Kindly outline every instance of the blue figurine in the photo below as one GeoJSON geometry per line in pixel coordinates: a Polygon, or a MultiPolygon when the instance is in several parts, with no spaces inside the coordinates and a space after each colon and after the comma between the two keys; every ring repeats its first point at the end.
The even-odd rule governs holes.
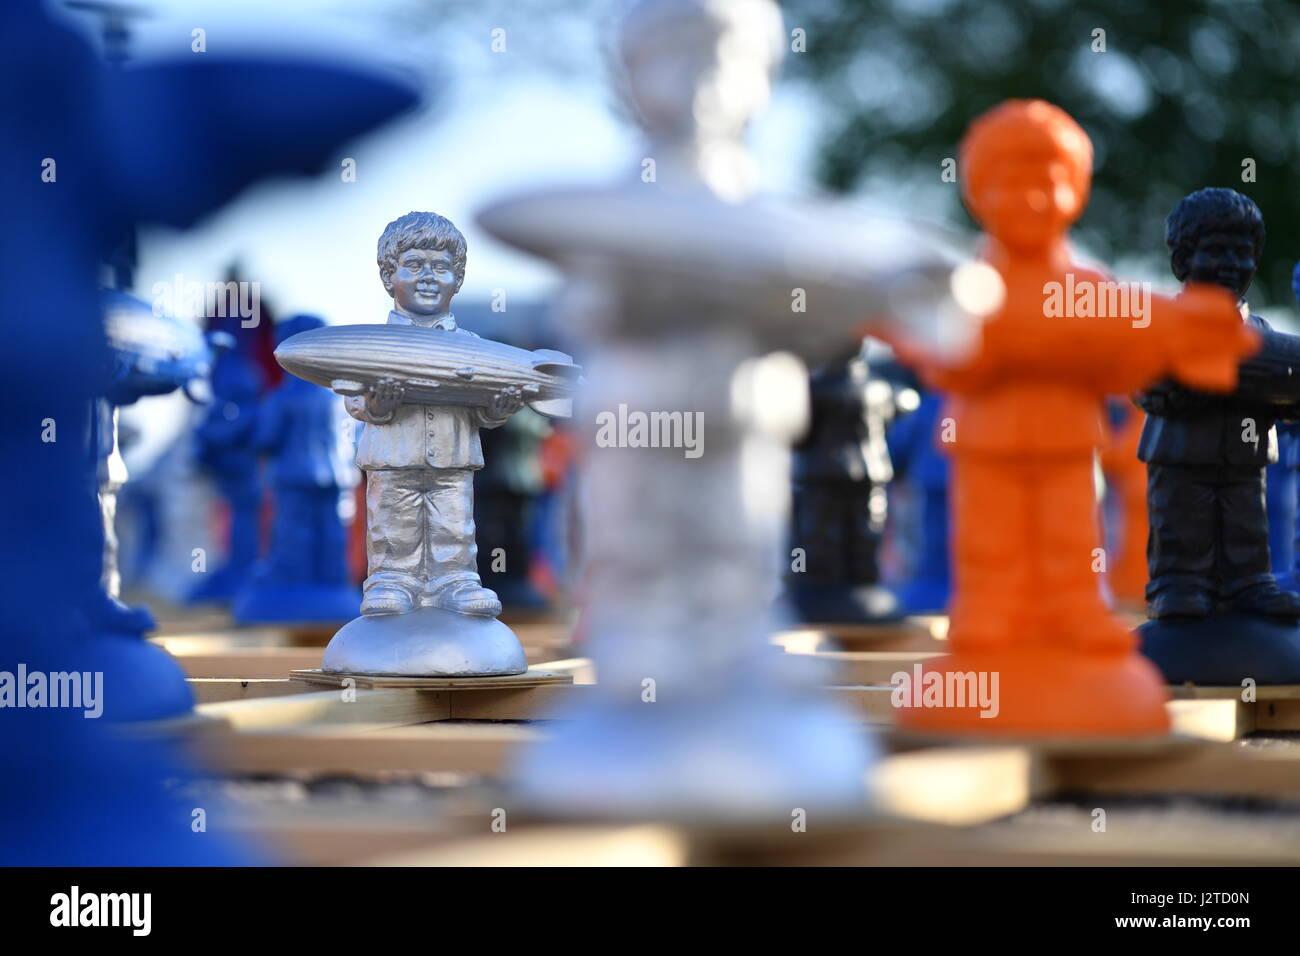
{"type": "Polygon", "coordinates": [[[193,695],[179,668],[165,651],[143,640],[155,627],[154,619],[146,607],[129,607],[119,600],[120,577],[117,564],[117,540],[114,525],[118,492],[128,477],[118,448],[117,408],[151,395],[162,395],[181,387],[189,392],[210,373],[211,352],[197,329],[169,316],[155,314],[147,303],[116,290],[104,292],[104,316],[112,366],[107,393],[93,403],[86,454],[94,461],[104,546],[100,585],[81,606],[95,633],[92,655],[105,657],[106,674],[121,653],[132,658],[132,667],[116,670],[117,695],[105,707],[106,717],[117,720],[140,720],[186,711],[193,705],[193,695]]]}
{"type": "MultiPolygon", "coordinates": [[[[280,621],[300,623],[348,621],[354,617],[362,596],[348,576],[346,530],[341,514],[352,509],[352,493],[360,478],[353,461],[352,422],[339,395],[295,376],[287,376],[260,406],[252,446],[268,458],[268,480],[274,492],[275,513],[269,554],[246,589],[238,595],[232,612],[237,623],[280,621]]],[[[315,316],[299,315],[276,324],[276,343],[300,332],[322,327],[325,323],[315,316]]]]}
{"type": "Polygon", "coordinates": [[[941,415],[945,400],[941,393],[921,389],[914,384],[920,395],[918,407],[910,413],[899,416],[887,430],[887,443],[894,471],[894,482],[908,488],[916,520],[915,539],[908,579],[894,588],[902,610],[907,614],[940,613],[946,609],[951,589],[951,566],[948,493],[950,463],[940,446],[941,415]]]}
{"type": "MultiPolygon", "coordinates": [[[[1266,506],[1268,517],[1271,566],[1279,587],[1300,594],[1300,531],[1297,527],[1300,499],[1300,422],[1279,420],[1276,424],[1278,451],[1278,461],[1269,465],[1266,470],[1266,506]]],[[[1292,290],[1300,303],[1300,263],[1296,264],[1292,278],[1292,290]]]]}
{"type": "Polygon", "coordinates": [[[112,243],[134,221],[154,221],[182,228],[231,199],[250,182],[272,173],[319,171],[339,144],[414,104],[415,96],[406,86],[364,72],[308,62],[193,56],[186,45],[175,61],[109,73],[82,37],[50,15],[41,0],[10,0],[0,5],[0,84],[11,103],[0,115],[0,204],[6,212],[7,255],[0,257],[0,337],[0,397],[6,412],[0,432],[0,600],[0,696],[6,776],[22,784],[0,788],[0,865],[221,865],[251,861],[223,838],[193,833],[189,809],[168,796],[164,781],[185,775],[175,756],[156,743],[111,732],[87,710],[70,707],[12,707],[14,692],[33,692],[37,684],[15,687],[16,673],[100,674],[105,712],[127,697],[124,675],[149,657],[146,642],[99,640],[86,609],[102,586],[104,536],[97,490],[97,447],[88,441],[95,401],[110,394],[112,366],[96,279],[112,243]],[[231,149],[231,143],[258,143],[258,149],[231,149]]]}
{"type": "Polygon", "coordinates": [[[228,551],[221,566],[202,575],[190,595],[191,602],[227,602],[232,600],[250,578],[260,554],[260,518],[262,498],[258,450],[255,445],[258,409],[264,387],[262,374],[246,346],[250,338],[236,338],[236,346],[221,353],[214,364],[211,385],[213,397],[209,410],[196,430],[196,460],[210,475],[229,510],[228,551]]]}

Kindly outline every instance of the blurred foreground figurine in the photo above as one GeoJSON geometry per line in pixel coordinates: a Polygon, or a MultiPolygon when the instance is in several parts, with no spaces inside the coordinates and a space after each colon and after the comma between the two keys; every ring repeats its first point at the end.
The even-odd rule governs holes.
{"type": "Polygon", "coordinates": [[[962,188],[967,207],[987,233],[983,256],[1004,278],[1006,300],[982,328],[982,344],[969,360],[933,369],[935,384],[951,392],[955,587],[949,635],[953,653],[927,665],[914,681],[896,688],[900,725],[910,730],[1081,735],[1143,735],[1167,731],[1164,687],[1156,670],[1136,652],[1135,638],[1105,607],[1098,578],[1099,539],[1093,456],[1103,439],[1103,398],[1109,393],[1125,393],[1168,373],[1205,388],[1231,389],[1238,360],[1254,347],[1254,338],[1241,324],[1231,297],[1219,290],[1190,288],[1174,300],[1142,294],[1136,283],[1115,283],[1071,260],[1066,233],[1086,206],[1092,169],[1092,143],[1069,115],[1044,101],[1008,101],[975,120],[961,145],[962,188]]]}
{"type": "Polygon", "coordinates": [[[878,377],[873,380],[861,350],[812,371],[810,378],[810,422],[808,432],[794,447],[792,549],[803,549],[804,565],[792,560],[787,580],[792,607],[801,620],[814,623],[871,623],[897,620],[902,616],[895,595],[880,585],[879,548],[886,515],[886,486],[893,474],[885,433],[886,425],[893,415],[892,388],[878,377]]]}
{"type": "Polygon", "coordinates": [[[327,649],[322,667],[326,672],[437,677],[518,674],[528,669],[523,649],[509,628],[495,619],[502,607],[495,593],[483,587],[477,571],[472,477],[484,465],[478,429],[499,427],[528,401],[535,409],[563,415],[577,370],[564,354],[545,350],[530,352],[486,340],[458,326],[449,306],[464,279],[466,240],[450,221],[433,213],[413,212],[389,224],[378,242],[379,276],[395,303],[385,326],[340,326],[303,332],[282,343],[275,356],[287,370],[345,395],[348,414],[364,423],[355,461],[366,474],[368,573],[359,617],[337,633],[327,649]]]}
{"type": "Polygon", "coordinates": [[[118,446],[117,408],[148,396],[166,394],[180,388],[202,387],[210,371],[211,353],[198,329],[168,315],[156,315],[147,303],[118,291],[104,292],[104,323],[113,365],[107,394],[96,401],[92,419],[91,453],[95,456],[104,545],[101,585],[82,607],[97,633],[93,651],[113,677],[116,692],[105,713],[113,721],[160,719],[188,711],[193,705],[193,695],[180,666],[165,650],[147,641],[145,635],[157,626],[147,607],[124,605],[119,596],[118,541],[115,526],[117,495],[129,476],[118,446]],[[111,666],[120,655],[130,656],[130,667],[111,666]]]}
{"type": "MultiPolygon", "coordinates": [[[[295,376],[287,376],[260,406],[253,444],[257,451],[269,456],[268,480],[273,490],[275,514],[268,555],[249,584],[238,595],[232,611],[237,624],[271,621],[302,623],[347,621],[355,615],[359,595],[348,574],[344,515],[353,512],[352,493],[359,477],[352,461],[351,424],[339,397],[295,376]]],[[[316,316],[300,315],[275,324],[278,342],[309,329],[323,328],[325,323],[316,316]]]]}
{"type": "Polygon", "coordinates": [[[795,807],[832,813],[859,813],[866,805],[865,775],[875,750],[863,728],[821,692],[813,659],[777,653],[770,645],[781,539],[787,532],[791,443],[806,426],[807,371],[791,348],[822,364],[841,357],[862,335],[863,316],[889,316],[887,299],[905,283],[918,294],[905,331],[963,325],[966,319],[947,297],[952,261],[901,224],[849,222],[815,207],[774,202],[754,195],[756,169],[742,140],[751,116],[766,103],[785,39],[778,8],[769,0],[644,0],[627,11],[616,37],[622,88],[648,138],[643,154],[655,161],[615,184],[535,193],[503,201],[482,212],[479,220],[493,235],[561,265],[569,281],[565,314],[593,349],[577,425],[585,434],[585,630],[600,682],[564,705],[543,739],[531,744],[512,773],[518,796],[536,809],[557,814],[702,818],[732,822],[783,818],[795,807]],[[807,291],[808,312],[792,314],[791,288],[807,291]]]}
{"type": "Polygon", "coordinates": [[[1263,318],[1250,313],[1245,300],[1264,245],[1265,225],[1258,207],[1249,198],[1228,188],[1205,188],[1181,199],[1166,221],[1166,238],[1174,274],[1180,281],[1218,284],[1240,303],[1240,322],[1262,334],[1260,353],[1241,364],[1237,387],[1228,395],[1209,394],[1163,380],[1136,399],[1148,415],[1138,452],[1148,469],[1149,544],[1148,623],[1141,628],[1144,652],[1157,662],[1170,683],[1238,685],[1247,678],[1259,683],[1300,683],[1300,596],[1279,587],[1272,573],[1264,481],[1266,464],[1277,459],[1276,418],[1300,419],[1300,337],[1274,332],[1263,318]]]}
{"type": "MultiPolygon", "coordinates": [[[[9,222],[21,224],[21,235],[0,259],[0,285],[5,298],[0,384],[6,415],[0,431],[0,495],[4,541],[28,544],[0,549],[0,661],[25,663],[29,673],[101,672],[105,710],[132,691],[131,671],[145,668],[158,649],[143,640],[97,641],[83,603],[103,582],[102,518],[96,498],[96,460],[86,441],[94,401],[109,394],[111,361],[96,277],[110,237],[120,236],[130,222],[151,221],[182,229],[236,196],[248,183],[267,175],[320,170],[344,141],[415,103],[415,92],[393,80],[316,59],[298,49],[290,59],[193,56],[187,43],[169,60],[147,62],[117,73],[106,70],[81,34],[37,0],[0,3],[0,72],[5,90],[23,90],[23,108],[0,110],[0,197],[9,222]],[[47,158],[44,175],[31,175],[37,155],[47,158]],[[231,142],[257,142],[257,149],[228,149],[231,142]],[[30,321],[36,315],[57,316],[58,322],[30,321]]],[[[0,863],[6,865],[155,866],[245,864],[254,861],[216,832],[194,835],[188,807],[174,796],[189,789],[178,752],[142,735],[122,735],[78,707],[5,708],[5,777],[22,785],[0,788],[0,863]]]]}

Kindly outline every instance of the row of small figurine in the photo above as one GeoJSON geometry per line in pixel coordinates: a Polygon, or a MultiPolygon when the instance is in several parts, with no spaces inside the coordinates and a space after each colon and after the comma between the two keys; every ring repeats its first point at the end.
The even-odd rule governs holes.
{"type": "MultiPolygon", "coordinates": [[[[1145,449],[1141,448],[1147,409],[1165,413],[1171,394],[1176,402],[1198,394],[1166,382],[1133,400],[1120,395],[1107,402],[1108,440],[1100,455],[1105,552],[1098,567],[1116,607],[1133,610],[1147,604],[1151,618],[1201,618],[1213,610],[1209,598],[1225,579],[1237,610],[1288,621],[1300,617],[1300,548],[1297,544],[1297,504],[1300,499],[1300,423],[1279,418],[1278,401],[1250,404],[1250,394],[1233,399],[1233,417],[1224,419],[1221,401],[1200,395],[1202,416],[1176,415],[1174,428],[1202,433],[1200,443],[1167,437],[1171,426],[1158,415],[1145,449]],[[1188,496],[1167,494],[1166,486],[1194,486],[1196,477],[1167,467],[1224,466],[1226,450],[1240,447],[1242,472],[1215,483],[1203,514],[1188,509],[1188,496]],[[1154,464],[1156,547],[1148,548],[1148,463],[1154,464]],[[1218,507],[1241,538],[1232,549],[1224,549],[1218,507]],[[1241,416],[1254,422],[1260,441],[1240,442],[1241,416]],[[1173,455],[1158,446],[1174,444],[1189,450],[1173,455]]],[[[870,359],[865,351],[812,372],[812,429],[795,449],[795,490],[788,592],[801,619],[809,622],[866,624],[895,621],[907,614],[942,612],[947,607],[951,582],[948,497],[949,463],[944,451],[943,397],[890,357],[870,359]]],[[[1228,190],[1205,190],[1195,198],[1221,229],[1235,217],[1239,238],[1253,251],[1263,240],[1262,218],[1249,200],[1228,190]]],[[[1269,330],[1268,345],[1284,349],[1291,345],[1289,336],[1269,330]]],[[[1292,283],[1300,299],[1300,263],[1292,283]]]]}
{"type": "MultiPolygon", "coordinates": [[[[105,591],[111,596],[102,621],[122,633],[143,633],[154,626],[147,610],[117,601],[125,565],[142,581],[150,574],[184,604],[228,606],[236,623],[286,622],[298,625],[347,621],[356,615],[361,598],[351,557],[363,548],[365,494],[357,494],[361,474],[354,463],[356,426],[338,395],[282,371],[271,356],[272,347],[299,333],[324,326],[322,319],[304,314],[242,331],[236,319],[208,318],[205,341],[177,320],[154,315],[144,303],[119,292],[106,293],[110,328],[118,333],[119,385],[101,402],[98,446],[100,502],[106,522],[105,591]],[[174,452],[187,461],[182,477],[206,480],[216,491],[224,517],[215,567],[192,555],[189,540],[177,555],[169,552],[166,538],[183,530],[160,527],[179,517],[156,498],[189,496],[187,503],[207,512],[213,502],[196,487],[155,488],[161,482],[129,481],[116,440],[116,408],[180,385],[196,395],[198,420],[177,438],[174,452]],[[140,329],[186,337],[188,360],[167,369],[129,343],[150,340],[140,329]],[[274,516],[263,548],[263,518],[268,490],[274,516]],[[116,524],[133,525],[120,546],[116,524]]],[[[485,547],[479,570],[509,608],[528,611],[547,606],[563,564],[562,483],[571,464],[570,439],[538,414],[515,415],[505,428],[484,433],[485,466],[475,481],[474,521],[485,547]]]]}

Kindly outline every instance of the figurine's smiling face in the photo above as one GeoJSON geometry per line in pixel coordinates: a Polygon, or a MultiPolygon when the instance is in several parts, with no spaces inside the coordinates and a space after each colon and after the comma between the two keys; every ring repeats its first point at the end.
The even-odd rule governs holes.
{"type": "Polygon", "coordinates": [[[407,249],[398,256],[396,269],[385,284],[394,299],[397,310],[405,314],[428,316],[448,313],[452,298],[460,287],[452,252],[448,250],[420,249],[407,249]]]}
{"type": "Polygon", "coordinates": [[[1250,236],[1227,233],[1210,233],[1198,238],[1195,249],[1187,260],[1188,272],[1185,280],[1216,284],[1233,292],[1242,299],[1252,282],[1257,268],[1254,241],[1250,236]]]}
{"type": "Polygon", "coordinates": [[[977,217],[988,231],[1011,247],[1029,249],[1041,247],[1059,238],[1079,216],[1084,202],[1072,182],[1069,166],[1047,151],[1026,151],[1007,156],[991,170],[975,203],[977,217]]]}

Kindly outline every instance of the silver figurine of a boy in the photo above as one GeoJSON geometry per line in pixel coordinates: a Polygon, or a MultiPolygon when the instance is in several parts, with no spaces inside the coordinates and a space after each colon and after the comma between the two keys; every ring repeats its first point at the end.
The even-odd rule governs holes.
{"type": "MultiPolygon", "coordinates": [[[[482,586],[477,569],[473,499],[473,473],[485,465],[477,429],[499,427],[523,406],[523,396],[518,388],[508,387],[494,394],[486,407],[416,404],[404,400],[405,384],[393,378],[383,378],[362,394],[346,398],[347,412],[364,424],[358,445],[356,464],[366,473],[368,575],[360,612],[367,616],[403,614],[425,605],[463,614],[494,618],[502,609],[496,593],[482,586]]],[[[467,246],[463,235],[448,219],[431,212],[411,212],[388,224],[379,240],[377,258],[381,280],[395,302],[387,324],[418,326],[432,335],[478,336],[458,326],[449,308],[464,279],[467,246]]]]}

